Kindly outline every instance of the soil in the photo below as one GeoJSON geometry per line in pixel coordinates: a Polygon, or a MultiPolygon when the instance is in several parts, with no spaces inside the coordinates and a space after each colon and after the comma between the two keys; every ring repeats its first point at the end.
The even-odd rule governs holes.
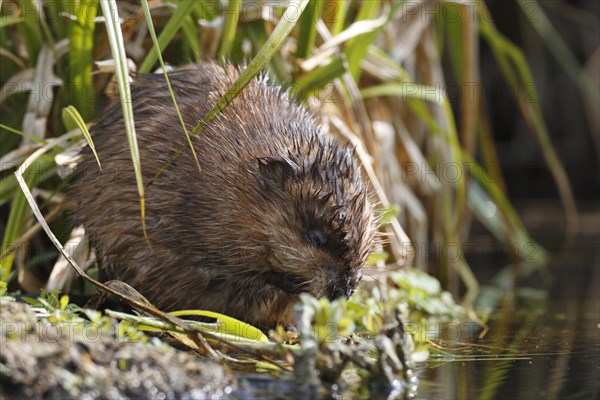
{"type": "Polygon", "coordinates": [[[134,341],[117,334],[117,323],[101,328],[72,323],[54,324],[38,319],[34,310],[27,304],[10,301],[0,303],[0,399],[19,399],[23,398],[44,399],[70,398],[119,399],[127,398],[162,399],[184,398],[189,399],[210,399],[227,397],[234,390],[235,384],[234,380],[221,365],[189,353],[178,351],[154,338],[143,341],[134,341]]]}

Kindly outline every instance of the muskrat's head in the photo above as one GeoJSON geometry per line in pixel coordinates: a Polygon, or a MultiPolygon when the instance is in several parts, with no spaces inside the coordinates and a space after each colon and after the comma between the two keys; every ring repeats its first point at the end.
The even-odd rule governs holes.
{"type": "Polygon", "coordinates": [[[346,146],[341,146],[319,133],[300,135],[291,150],[277,157],[257,158],[256,187],[261,197],[264,218],[261,224],[264,249],[268,258],[264,276],[270,284],[290,294],[309,293],[317,297],[327,297],[331,299],[350,296],[360,281],[364,264],[372,246],[374,236],[372,207],[369,200],[368,190],[360,175],[360,168],[354,157],[354,150],[346,146]]]}

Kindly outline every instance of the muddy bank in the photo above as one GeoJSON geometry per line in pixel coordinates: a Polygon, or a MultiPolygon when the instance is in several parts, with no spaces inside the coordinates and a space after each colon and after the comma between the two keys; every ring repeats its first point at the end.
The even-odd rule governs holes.
{"type": "Polygon", "coordinates": [[[0,303],[0,324],[1,328],[0,345],[0,399],[34,398],[38,399],[79,398],[119,399],[124,398],[165,399],[181,398],[194,399],[222,398],[232,392],[234,387],[233,377],[227,375],[222,366],[189,353],[180,352],[155,339],[144,337],[130,337],[114,323],[101,325],[64,322],[53,324],[37,318],[36,314],[29,305],[13,302],[0,303]]]}

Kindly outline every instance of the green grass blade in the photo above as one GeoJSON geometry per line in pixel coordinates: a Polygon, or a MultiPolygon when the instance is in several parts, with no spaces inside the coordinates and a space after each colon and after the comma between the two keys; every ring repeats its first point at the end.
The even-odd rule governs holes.
{"type": "Polygon", "coordinates": [[[535,0],[518,0],[517,2],[532,25],[540,35],[557,61],[586,97],[595,110],[600,109],[600,94],[596,89],[595,84],[587,73],[578,62],[573,54],[544,12],[540,4],[535,0]],[[529,12],[532,6],[536,9],[535,13],[529,12]]]}
{"type": "Polygon", "coordinates": [[[191,140],[191,137],[184,122],[174,94],[162,56],[161,52],[159,50],[159,43],[155,31],[150,12],[147,0],[142,0],[142,7],[153,43],[160,64],[163,71],[163,74],[167,84],[169,92],[179,120],[182,127],[192,153],[196,162],[199,172],[201,168],[199,161],[191,140]]]}
{"type": "Polygon", "coordinates": [[[176,317],[189,316],[199,316],[217,319],[220,323],[219,329],[214,332],[226,334],[236,337],[267,343],[269,342],[268,338],[257,328],[253,326],[236,319],[216,312],[200,310],[183,310],[177,311],[168,313],[176,317]]]}
{"type": "Polygon", "coordinates": [[[239,94],[243,89],[265,66],[276,53],[292,30],[309,2],[309,0],[300,0],[295,2],[290,2],[287,9],[270,36],[259,51],[229,90],[225,93],[216,105],[211,109],[200,123],[196,126],[192,132],[195,135],[202,131],[203,127],[207,124],[239,94]]]}
{"type": "Polygon", "coordinates": [[[40,19],[37,9],[32,0],[20,0],[18,3],[20,9],[23,16],[22,21],[23,23],[18,25],[20,30],[23,35],[31,65],[35,65],[37,58],[42,46],[42,34],[38,22],[40,19]]]}
{"type": "Polygon", "coordinates": [[[200,45],[197,28],[196,24],[194,20],[191,16],[187,16],[184,20],[182,26],[182,30],[185,44],[187,45],[190,50],[193,61],[196,62],[200,61],[201,50],[200,45]]]}
{"type": "MultiPolygon", "coordinates": [[[[52,33],[47,21],[46,18],[40,18],[40,22],[41,28],[43,32],[47,42],[52,52],[54,60],[55,59],[57,59],[56,47],[54,39],[52,35],[52,33]]],[[[57,65],[57,69],[61,68],[59,67],[61,66],[57,65]]]]}
{"type": "Polygon", "coordinates": [[[407,98],[411,98],[433,102],[438,104],[442,104],[442,100],[444,95],[442,89],[411,83],[388,83],[380,85],[371,86],[361,90],[360,93],[362,98],[366,98],[384,96],[398,96],[404,99],[407,98]]]}
{"type": "MultiPolygon", "coordinates": [[[[406,0],[399,0],[389,3],[389,7],[387,2],[384,7],[380,7],[381,0],[372,0],[358,3],[362,5],[356,18],[354,24],[370,20],[379,25],[376,29],[349,40],[344,51],[347,57],[349,69],[354,79],[358,82],[361,72],[360,65],[365,56],[368,52],[373,42],[389,20],[403,7],[406,0]],[[378,22],[381,18],[386,19],[382,22],[378,22]],[[382,14],[378,17],[376,16],[382,14]]],[[[351,29],[348,26],[347,30],[351,29]]]]}
{"type": "Polygon", "coordinates": [[[227,4],[225,20],[220,46],[218,54],[218,58],[222,63],[229,59],[233,46],[237,29],[241,4],[241,0],[229,0],[227,4]]]}
{"type": "Polygon", "coordinates": [[[479,2],[479,23],[481,35],[489,44],[507,83],[515,95],[517,103],[526,122],[540,145],[545,160],[552,174],[559,191],[567,217],[567,241],[573,240],[578,224],[578,215],[575,200],[567,174],[550,140],[547,128],[543,119],[536,91],[532,84],[534,80],[522,51],[497,30],[488,16],[490,15],[483,2],[479,2]]]}
{"type": "Polygon", "coordinates": [[[324,4],[324,0],[312,0],[300,19],[299,24],[299,30],[297,42],[296,58],[303,59],[307,57],[311,52],[315,42],[316,36],[316,26],[321,14],[324,4]]]}
{"type": "Polygon", "coordinates": [[[211,21],[219,17],[222,9],[220,0],[206,0],[202,1],[196,1],[197,4],[192,13],[192,17],[196,20],[202,19],[207,21],[211,21]]]}
{"type": "MultiPolygon", "coordinates": [[[[520,251],[522,257],[524,249],[534,244],[539,251],[526,255],[526,259],[522,260],[540,267],[548,260],[545,251],[536,243],[531,240],[527,235],[523,235],[524,230],[519,228],[513,231],[517,234],[507,238],[504,223],[499,213],[495,212],[496,205],[501,205],[498,201],[493,199],[480,183],[490,179],[479,165],[476,172],[479,176],[476,182],[469,184],[469,205],[477,217],[496,238],[502,242],[506,242],[510,240],[517,243],[517,247],[520,251]]],[[[501,198],[496,192],[494,198],[501,198]]],[[[490,189],[488,184],[488,190],[490,189]]]]}
{"type": "Polygon", "coordinates": [[[343,59],[339,58],[335,58],[328,64],[319,67],[302,76],[302,77],[297,80],[293,86],[292,90],[296,92],[301,100],[308,98],[314,89],[322,89],[326,87],[326,85],[342,75],[346,71],[344,64],[343,59]]]}
{"type": "Polygon", "coordinates": [[[57,38],[64,38],[69,36],[69,25],[63,17],[64,13],[74,14],[72,11],[74,2],[67,2],[63,0],[45,0],[46,8],[45,12],[47,21],[50,22],[52,32],[54,32],[57,38]]]}
{"type": "Polygon", "coordinates": [[[13,25],[15,25],[21,22],[22,22],[22,18],[20,17],[10,15],[8,16],[2,15],[0,18],[0,29],[13,25]]]}
{"type": "MultiPolygon", "coordinates": [[[[452,66],[452,71],[456,77],[457,81],[463,82],[463,69],[464,65],[463,60],[464,47],[463,28],[461,24],[463,19],[461,19],[460,23],[454,20],[440,22],[444,23],[443,29],[439,29],[443,32],[444,48],[449,56],[450,65],[452,66]]],[[[471,23],[468,18],[465,18],[466,23],[471,23]]],[[[457,7],[457,4],[451,4],[452,7],[457,7]]],[[[443,14],[444,9],[440,10],[443,14]]]]}
{"type": "MultiPolygon", "coordinates": [[[[265,72],[269,78],[276,82],[280,82],[289,81],[285,63],[280,54],[276,53],[265,67],[265,72]]],[[[260,49],[268,38],[267,32],[265,32],[263,22],[259,23],[251,23],[243,26],[245,35],[250,41],[254,49],[260,49]]]]}
{"type": "MultiPolygon", "coordinates": [[[[3,246],[1,250],[5,249],[16,240],[22,227],[26,211],[26,204],[28,204],[33,213],[44,230],[50,239],[68,260],[70,258],[56,237],[52,232],[42,214],[29,187],[37,181],[41,181],[47,177],[46,172],[37,168],[30,169],[31,165],[48,151],[53,148],[64,149],[63,143],[75,137],[74,133],[68,133],[58,138],[49,139],[46,145],[38,149],[25,160],[19,167],[14,175],[21,189],[15,197],[13,202],[5,236],[2,241],[3,246]],[[21,203],[24,200],[25,204],[21,203]]],[[[2,273],[1,279],[4,280],[9,276],[13,257],[13,253],[5,255],[7,256],[0,261],[0,269],[2,273]]]]}
{"type": "MultiPolygon", "coordinates": [[[[346,17],[346,10],[347,0],[333,0],[328,5],[325,10],[326,16],[332,7],[335,12],[333,15],[333,24],[330,29],[332,36],[335,36],[344,30],[345,23],[346,17]]],[[[328,19],[327,16],[324,18],[328,19]]],[[[324,22],[330,22],[326,21],[324,22]]]]}
{"type": "Polygon", "coordinates": [[[158,39],[159,49],[153,47],[147,55],[139,69],[139,73],[146,73],[151,71],[158,58],[158,53],[163,51],[174,36],[181,28],[187,16],[191,14],[194,9],[198,4],[194,1],[182,1],[178,3],[178,7],[161,32],[158,39]]]}
{"type": "Polygon", "coordinates": [[[27,133],[19,130],[0,123],[0,128],[4,129],[7,131],[26,138],[35,142],[43,145],[47,143],[46,140],[37,137],[27,133]]]}
{"type": "Polygon", "coordinates": [[[115,64],[115,69],[123,115],[124,123],[128,141],[137,184],[138,191],[140,198],[140,208],[142,228],[146,237],[145,214],[145,198],[141,164],[135,128],[127,63],[118,13],[117,5],[115,0],[101,0],[101,4],[112,54],[115,64]]]}
{"type": "MultiPolygon", "coordinates": [[[[470,169],[477,182],[485,189],[490,196],[493,202],[498,205],[499,209],[503,211],[512,226],[512,231],[517,232],[519,236],[529,238],[529,236],[524,225],[511,205],[509,200],[499,186],[477,162],[465,153],[465,162],[468,163],[470,169]]],[[[504,237],[505,241],[509,239],[508,237],[504,237]]]]}
{"type": "MultiPolygon", "coordinates": [[[[15,174],[0,182],[0,204],[4,204],[8,200],[12,199],[10,211],[1,244],[0,251],[4,256],[0,261],[0,281],[6,282],[11,272],[14,259],[14,250],[5,254],[5,251],[18,240],[21,233],[28,214],[27,200],[25,194],[21,191],[16,190],[17,180],[20,178],[15,174]]],[[[24,172],[22,178],[28,186],[34,186],[42,182],[56,174],[56,165],[52,157],[45,158],[41,157],[37,159],[35,167],[24,172]]],[[[47,142],[46,147],[50,147],[47,142]]]]}
{"type": "Polygon", "coordinates": [[[92,120],[94,112],[94,106],[93,99],[96,98],[94,86],[92,82],[92,52],[94,40],[94,36],[95,24],[94,19],[97,13],[98,5],[98,0],[82,0],[76,10],[75,20],[71,22],[70,42],[69,65],[71,84],[69,87],[72,91],[71,98],[74,105],[80,112],[85,120],[92,120]]]}
{"type": "Polygon", "coordinates": [[[100,170],[103,170],[97,153],[95,147],[93,140],[82,117],[78,111],[74,106],[68,106],[63,109],[62,114],[63,122],[67,130],[71,130],[76,127],[81,131],[94,155],[99,166],[100,170]]]}
{"type": "MultiPolygon", "coordinates": [[[[450,20],[444,21],[445,32],[447,36],[447,45],[448,53],[454,74],[461,87],[469,88],[469,95],[461,96],[460,103],[460,124],[461,128],[460,137],[464,146],[470,154],[475,154],[476,136],[476,131],[478,115],[479,92],[478,88],[473,87],[473,83],[480,81],[478,66],[478,43],[477,20],[473,21],[469,18],[460,18],[460,21],[450,20]]],[[[463,15],[468,15],[474,11],[473,4],[453,4],[445,6],[458,7],[463,15]]]]}
{"type": "MultiPolygon", "coordinates": [[[[360,64],[366,53],[367,53],[368,47],[375,39],[382,28],[382,26],[374,31],[366,33],[358,37],[349,40],[346,47],[345,52],[348,62],[348,68],[354,79],[358,81],[360,74],[360,64]]],[[[371,0],[362,2],[356,21],[360,21],[365,20],[377,18],[377,13],[381,12],[381,0],[371,0]]]]}
{"type": "MultiPolygon", "coordinates": [[[[18,192],[13,199],[10,210],[7,223],[2,240],[2,246],[0,250],[4,251],[18,239],[28,212],[27,204],[27,200],[22,192],[18,192]]],[[[5,257],[0,260],[0,280],[6,282],[11,272],[12,266],[14,259],[14,251],[5,255],[5,257]]],[[[25,180],[29,186],[35,177],[31,175],[25,178],[25,180]]]]}
{"type": "MultiPolygon", "coordinates": [[[[43,182],[56,175],[57,169],[56,163],[52,157],[40,157],[36,163],[36,169],[41,173],[35,174],[32,178],[31,185],[35,186],[43,182]]],[[[1,206],[15,199],[18,190],[18,184],[15,175],[10,175],[0,181],[0,206],[1,206]]]]}

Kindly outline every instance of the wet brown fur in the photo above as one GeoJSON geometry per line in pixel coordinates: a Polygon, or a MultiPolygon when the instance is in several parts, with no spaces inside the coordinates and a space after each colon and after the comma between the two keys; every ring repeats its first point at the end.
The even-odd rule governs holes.
{"type": "MultiPolygon", "coordinates": [[[[257,79],[193,140],[201,168],[200,172],[186,141],[162,75],[137,76],[131,90],[143,175],[146,185],[183,143],[186,149],[146,190],[146,220],[152,251],[144,240],[140,221],[139,200],[119,104],[109,108],[91,131],[103,168],[101,173],[89,149],[79,167],[72,192],[78,204],[73,218],[84,225],[108,277],[126,281],[162,309],[205,309],[223,313],[262,326],[291,323],[291,308],[301,290],[320,296],[350,295],[358,283],[373,237],[373,220],[371,206],[352,150],[325,136],[310,116],[278,89],[257,79]]],[[[191,131],[239,75],[236,68],[203,63],[178,68],[169,74],[174,91],[187,128],[191,131]]]]}

